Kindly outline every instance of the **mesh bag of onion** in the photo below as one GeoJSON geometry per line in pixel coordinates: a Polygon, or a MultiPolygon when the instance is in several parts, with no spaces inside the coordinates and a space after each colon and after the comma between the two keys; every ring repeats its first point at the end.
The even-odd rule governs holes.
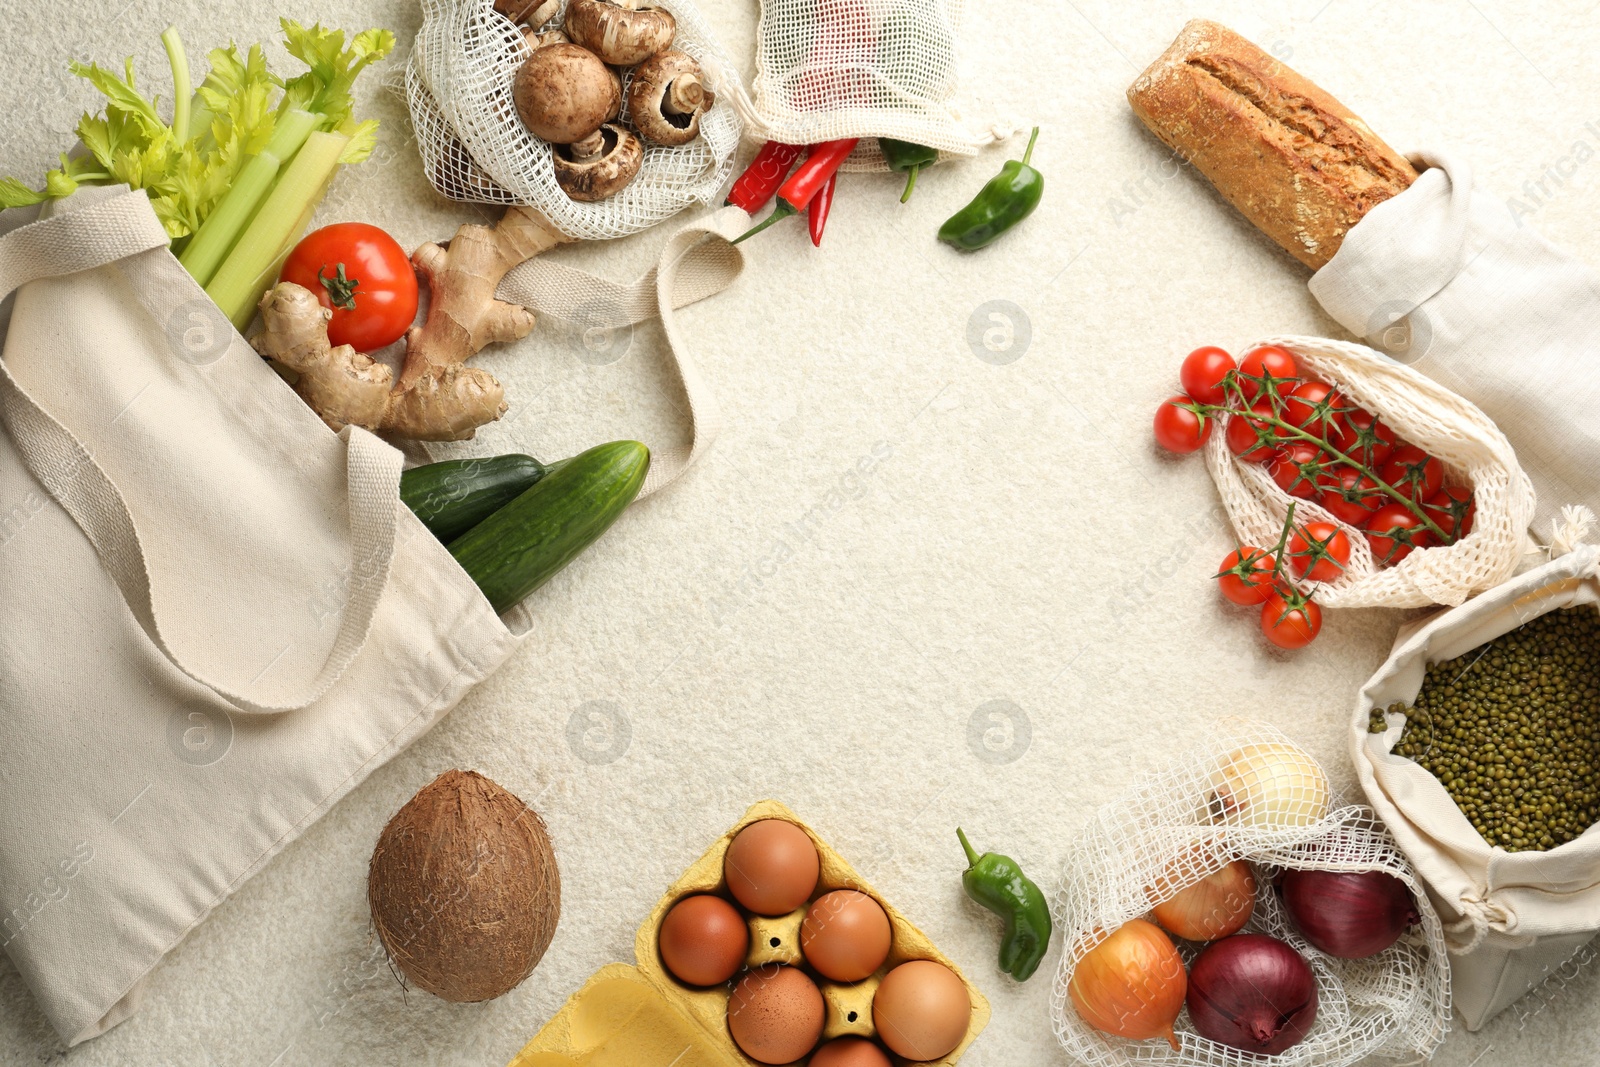
{"type": "MultiPolygon", "coordinates": [[[[1261,341],[1292,351],[1303,374],[1334,386],[1350,401],[1380,418],[1401,438],[1443,461],[1445,484],[1471,489],[1476,514],[1470,531],[1453,544],[1416,549],[1391,566],[1379,567],[1365,538],[1352,531],[1350,558],[1339,578],[1319,586],[1314,598],[1325,607],[1419,607],[1435,604],[1454,605],[1509,578],[1530,546],[1527,531],[1535,510],[1535,493],[1508,440],[1492,420],[1473,404],[1428,377],[1364,345],[1313,337],[1287,336],[1261,341]]],[[[1243,544],[1270,545],[1277,541],[1291,498],[1260,464],[1244,462],[1230,452],[1226,441],[1229,416],[1224,416],[1205,444],[1205,461],[1238,537],[1243,544]]],[[[1340,521],[1313,499],[1294,500],[1296,522],[1340,521]]]]}
{"type": "MultiPolygon", "coordinates": [[[[1260,1065],[1261,1055],[1201,1035],[1189,1007],[1176,1016],[1170,1044],[1163,1025],[1155,1038],[1137,1040],[1096,1029],[1081,1013],[1071,984],[1080,962],[1124,925],[1153,918],[1179,926],[1157,906],[1239,861],[1246,862],[1256,890],[1242,933],[1267,935],[1292,949],[1308,966],[1315,989],[1315,1014],[1299,1041],[1276,1053],[1273,1064],[1335,1067],[1373,1056],[1412,1061],[1429,1057],[1449,1030],[1450,992],[1443,930],[1415,872],[1370,808],[1338,803],[1319,764],[1281,733],[1264,724],[1231,719],[1217,724],[1204,744],[1153,771],[1128,793],[1102,808],[1070,847],[1052,915],[1063,934],[1063,951],[1052,993],[1052,1021],[1057,1038],[1073,1059],[1097,1067],[1138,1065],[1260,1065]],[[1286,872],[1383,872],[1402,882],[1410,896],[1404,919],[1392,913],[1362,925],[1388,923],[1403,931],[1389,947],[1362,959],[1338,958],[1312,946],[1304,911],[1294,911],[1286,872]]],[[[1152,985],[1142,988],[1132,1003],[1107,1002],[1111,1018],[1129,1019],[1166,993],[1152,985]]],[[[1170,940],[1188,973],[1206,946],[1174,937],[1170,940]]],[[[1218,999],[1197,974],[1191,992],[1218,999]]],[[[1311,932],[1325,946],[1328,934],[1311,932]]]]}
{"type": "MultiPolygon", "coordinates": [[[[406,95],[427,178],[440,193],[456,201],[530,205],[538,209],[565,234],[576,239],[610,239],[639,232],[697,203],[711,205],[731,173],[742,130],[740,116],[728,100],[728,89],[739,86],[737,73],[715,40],[707,22],[688,0],[664,0],[677,25],[672,47],[693,57],[705,72],[716,100],[700,120],[700,135],[682,146],[645,145],[638,173],[622,190],[598,202],[573,201],[557,182],[551,144],[532,134],[520,120],[513,99],[513,78],[530,51],[521,27],[495,9],[494,0],[422,0],[422,22],[406,72],[406,95]]],[[[566,7],[562,2],[541,26],[560,27],[566,7]]],[[[621,70],[624,99],[632,71],[621,70]]],[[[625,104],[618,122],[630,121],[625,104]]]]}

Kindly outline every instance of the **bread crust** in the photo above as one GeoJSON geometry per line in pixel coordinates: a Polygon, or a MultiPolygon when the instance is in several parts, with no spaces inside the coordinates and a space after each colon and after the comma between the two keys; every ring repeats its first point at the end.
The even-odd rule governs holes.
{"type": "Polygon", "coordinates": [[[1188,23],[1164,54],[1138,77],[1126,94],[1137,116],[1165,143],[1208,178],[1225,198],[1252,222],[1308,267],[1320,268],[1334,255],[1347,232],[1373,207],[1407,188],[1417,176],[1413,166],[1369,130],[1365,123],[1326,92],[1250,42],[1218,23],[1197,19],[1188,23]]]}

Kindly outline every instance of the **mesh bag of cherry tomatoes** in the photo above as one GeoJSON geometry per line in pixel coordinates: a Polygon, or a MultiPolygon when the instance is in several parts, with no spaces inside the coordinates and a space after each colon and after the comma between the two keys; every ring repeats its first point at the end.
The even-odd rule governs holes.
{"type": "Polygon", "coordinates": [[[1530,544],[1527,533],[1535,502],[1533,489],[1504,434],[1479,408],[1404,364],[1359,344],[1308,337],[1279,337],[1249,348],[1237,359],[1219,347],[1196,348],[1179,367],[1183,393],[1162,402],[1153,421],[1158,445],[1178,453],[1201,452],[1231,520],[1238,548],[1224,560],[1217,578],[1222,594],[1236,603],[1262,606],[1262,632],[1280,647],[1301,648],[1320,632],[1323,607],[1454,605],[1509,578],[1530,544]]]}

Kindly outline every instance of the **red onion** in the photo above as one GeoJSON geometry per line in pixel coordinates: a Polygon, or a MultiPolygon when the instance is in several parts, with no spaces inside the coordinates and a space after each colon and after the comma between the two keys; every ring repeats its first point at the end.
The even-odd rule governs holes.
{"type": "Polygon", "coordinates": [[[1305,939],[1320,951],[1344,959],[1363,959],[1381,952],[1393,945],[1408,927],[1420,920],[1407,886],[1397,877],[1382,871],[1338,872],[1311,870],[1287,870],[1281,884],[1283,899],[1288,913],[1305,939]]]}
{"type": "Polygon", "coordinates": [[[1263,1054],[1277,1054],[1302,1041],[1315,1020],[1318,1000],[1315,978],[1309,965],[1292,947],[1277,939],[1263,934],[1237,934],[1212,943],[1198,954],[1190,968],[1186,1001],[1192,1026],[1204,1037],[1241,1050],[1263,1054]]]}

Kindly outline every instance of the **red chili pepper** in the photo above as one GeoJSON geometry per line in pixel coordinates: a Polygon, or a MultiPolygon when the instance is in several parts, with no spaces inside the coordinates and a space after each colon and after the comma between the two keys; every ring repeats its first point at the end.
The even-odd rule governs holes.
{"type": "Polygon", "coordinates": [[[725,203],[738,206],[752,216],[768,203],[784,181],[803,150],[803,146],[767,141],[743,173],[732,185],[725,203]]]}
{"type": "Polygon", "coordinates": [[[809,232],[813,246],[820,246],[821,241],[833,200],[837,178],[837,172],[835,172],[808,205],[807,210],[809,232]]]}
{"type": "Polygon", "coordinates": [[[812,147],[807,159],[789,177],[778,192],[777,204],[768,217],[748,230],[733,242],[737,244],[780,220],[797,214],[806,208],[855,148],[858,139],[850,138],[820,143],[812,147]]]}

